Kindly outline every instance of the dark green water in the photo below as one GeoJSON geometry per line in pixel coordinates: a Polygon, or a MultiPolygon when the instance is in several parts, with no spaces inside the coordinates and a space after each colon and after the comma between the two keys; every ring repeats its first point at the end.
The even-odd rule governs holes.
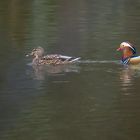
{"type": "Polygon", "coordinates": [[[0,140],[140,140],[140,66],[134,66],[124,67],[119,62],[120,54],[116,52],[116,49],[122,41],[128,40],[136,45],[137,51],[140,52],[140,2],[129,0],[107,0],[105,1],[97,0],[26,0],[22,1],[16,0],[1,0],[0,3],[0,89],[0,140]],[[49,67],[34,69],[29,65],[31,59],[25,58],[25,54],[37,46],[43,46],[48,53],[59,53],[67,55],[77,56],[83,58],[78,65],[66,66],[49,67]]]}

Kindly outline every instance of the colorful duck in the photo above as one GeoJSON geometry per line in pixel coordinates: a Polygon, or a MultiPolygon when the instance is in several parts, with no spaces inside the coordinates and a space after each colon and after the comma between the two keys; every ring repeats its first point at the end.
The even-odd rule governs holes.
{"type": "Polygon", "coordinates": [[[26,57],[31,56],[33,57],[32,63],[33,65],[37,65],[52,64],[56,64],[54,65],[59,64],[69,64],[77,62],[80,58],[81,57],[75,58],[77,57],[66,56],[58,54],[54,54],[44,55],[44,49],[42,47],[38,47],[34,49],[30,52],[32,53],[27,54],[26,57]]]}
{"type": "Polygon", "coordinates": [[[140,62],[140,56],[136,56],[136,49],[131,43],[127,42],[123,42],[119,45],[121,46],[116,50],[118,51],[122,51],[123,52],[122,61],[123,64],[139,64],[140,62]]]}

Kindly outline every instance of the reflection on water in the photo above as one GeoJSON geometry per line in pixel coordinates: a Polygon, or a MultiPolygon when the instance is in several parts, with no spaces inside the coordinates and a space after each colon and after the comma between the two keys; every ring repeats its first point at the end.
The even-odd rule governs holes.
{"type": "Polygon", "coordinates": [[[122,90],[126,91],[127,93],[127,89],[129,89],[133,84],[133,74],[134,74],[130,68],[128,67],[127,67],[123,69],[120,75],[120,78],[122,86],[122,90]],[[131,74],[131,72],[132,72],[132,73],[131,74]]]}
{"type": "Polygon", "coordinates": [[[120,78],[122,86],[122,90],[127,93],[128,91],[128,89],[132,88],[134,84],[134,80],[135,78],[140,76],[140,65],[128,65],[124,66],[124,67],[120,73],[120,78]]]}
{"type": "Polygon", "coordinates": [[[72,72],[77,73],[80,71],[80,66],[77,65],[79,64],[69,64],[63,65],[63,64],[61,65],[39,65],[41,66],[33,65],[32,68],[34,69],[28,69],[26,73],[30,76],[32,75],[34,79],[40,80],[44,80],[47,74],[48,75],[53,75],[51,76],[57,75],[68,73],[74,73],[72,72]]]}

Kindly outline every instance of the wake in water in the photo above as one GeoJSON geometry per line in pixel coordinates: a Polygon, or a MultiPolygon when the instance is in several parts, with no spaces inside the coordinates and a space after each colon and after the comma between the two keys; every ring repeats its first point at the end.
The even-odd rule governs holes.
{"type": "MultiPolygon", "coordinates": [[[[84,65],[88,64],[88,68],[86,65],[86,71],[89,70],[90,72],[91,68],[92,67],[93,69],[91,70],[95,69],[95,67],[93,67],[92,64],[101,64],[99,65],[104,64],[121,64],[119,60],[81,60],[77,61],[77,63],[71,64],[64,64],[48,65],[33,65],[32,63],[28,63],[27,65],[32,67],[34,69],[30,70],[31,75],[34,75],[34,78],[39,80],[43,80],[44,79],[46,74],[53,75],[59,74],[74,73],[78,73],[82,70],[81,69],[80,63],[82,66],[82,64],[84,65]],[[91,66],[89,69],[90,63],[91,65],[91,66]]],[[[83,68],[82,68],[83,70],[85,69],[83,68]]]]}
{"type": "Polygon", "coordinates": [[[97,63],[102,64],[106,63],[109,64],[109,63],[120,64],[120,61],[118,60],[81,60],[77,62],[80,62],[78,63],[85,64],[93,64],[97,63]]]}

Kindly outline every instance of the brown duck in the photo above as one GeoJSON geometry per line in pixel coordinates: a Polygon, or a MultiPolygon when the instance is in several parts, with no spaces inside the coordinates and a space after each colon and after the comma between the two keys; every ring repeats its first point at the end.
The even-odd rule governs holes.
{"type": "Polygon", "coordinates": [[[66,56],[58,54],[52,54],[44,55],[44,49],[42,47],[38,47],[34,49],[30,52],[32,53],[27,54],[26,57],[31,56],[33,57],[32,64],[35,65],[41,65],[48,64],[48,65],[52,64],[56,65],[61,64],[69,64],[77,62],[80,58],[81,57],[75,58],[77,57],[66,56]]]}

